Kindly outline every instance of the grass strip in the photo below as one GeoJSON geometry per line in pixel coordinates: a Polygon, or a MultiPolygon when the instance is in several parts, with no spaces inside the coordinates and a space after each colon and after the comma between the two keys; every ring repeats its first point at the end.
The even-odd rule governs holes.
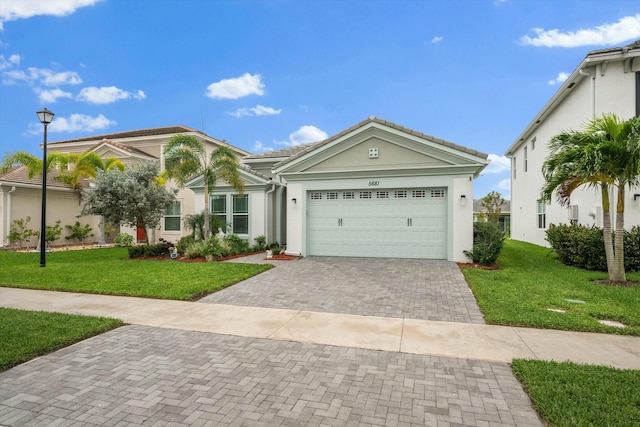
{"type": "Polygon", "coordinates": [[[36,357],[43,355],[123,325],[122,321],[116,319],[34,311],[29,311],[6,308],[0,308],[0,372],[36,357]]]}
{"type": "Polygon", "coordinates": [[[517,359],[512,362],[512,368],[515,375],[527,388],[539,414],[552,426],[640,426],[640,370],[620,370],[603,366],[581,365],[570,362],[553,362],[517,359]]]}
{"type": "Polygon", "coordinates": [[[88,250],[47,253],[47,263],[45,268],[39,267],[39,253],[20,253],[8,251],[0,251],[0,286],[61,291],[182,300],[192,300],[222,289],[272,268],[269,264],[218,263],[214,262],[198,263],[187,263],[169,260],[164,261],[128,259],[126,248],[104,248],[88,250]]]}
{"type": "MultiPolygon", "coordinates": [[[[640,287],[622,287],[599,284],[596,280],[607,279],[607,273],[582,270],[564,265],[557,261],[557,256],[547,248],[508,239],[498,260],[499,270],[485,270],[463,267],[462,271],[478,302],[487,323],[514,326],[633,335],[640,336],[640,287]],[[601,324],[597,320],[611,320],[625,324],[625,329],[601,324]]],[[[628,280],[640,281],[640,273],[627,273],[628,280]]]]}

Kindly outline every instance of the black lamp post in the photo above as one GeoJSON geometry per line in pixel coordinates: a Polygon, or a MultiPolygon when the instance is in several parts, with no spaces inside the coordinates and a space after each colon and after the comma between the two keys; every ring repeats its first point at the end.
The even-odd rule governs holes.
{"type": "Polygon", "coordinates": [[[47,126],[53,119],[54,113],[45,108],[37,112],[37,115],[39,119],[44,126],[43,162],[42,177],[42,205],[41,218],[40,241],[40,267],[45,267],[46,263],[45,252],[46,254],[46,197],[47,175],[47,126]]]}

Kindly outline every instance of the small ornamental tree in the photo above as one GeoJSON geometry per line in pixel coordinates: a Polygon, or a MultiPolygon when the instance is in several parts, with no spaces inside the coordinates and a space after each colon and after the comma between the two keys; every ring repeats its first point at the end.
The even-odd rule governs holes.
{"type": "Polygon", "coordinates": [[[495,191],[491,191],[491,192],[481,199],[481,204],[486,210],[486,218],[489,222],[498,223],[500,219],[502,207],[505,202],[500,193],[495,191]]]}
{"type": "Polygon", "coordinates": [[[165,208],[175,200],[175,193],[164,187],[164,182],[159,176],[159,164],[155,162],[145,162],[122,171],[117,169],[105,170],[98,170],[92,187],[85,189],[83,195],[82,215],[101,215],[109,222],[136,228],[148,229],[157,227],[164,215],[165,208]]]}
{"type": "Polygon", "coordinates": [[[28,225],[31,220],[31,216],[27,216],[24,220],[23,218],[14,220],[11,225],[8,237],[9,242],[15,246],[17,244],[18,248],[22,248],[23,241],[24,242],[28,243],[29,239],[37,235],[37,233],[35,230],[28,228],[28,225]]]}
{"type": "Polygon", "coordinates": [[[72,233],[64,238],[67,240],[71,240],[74,239],[84,246],[85,240],[95,235],[92,232],[92,227],[88,224],[83,225],[77,220],[74,225],[68,225],[64,226],[72,233]]]}

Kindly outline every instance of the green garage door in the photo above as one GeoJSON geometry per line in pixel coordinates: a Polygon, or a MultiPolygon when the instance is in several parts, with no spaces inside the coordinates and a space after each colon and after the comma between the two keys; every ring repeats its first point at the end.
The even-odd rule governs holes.
{"type": "Polygon", "coordinates": [[[369,257],[419,258],[430,259],[446,259],[447,237],[447,197],[445,189],[437,188],[420,189],[366,190],[340,191],[309,191],[307,197],[308,215],[307,219],[308,229],[307,240],[309,255],[369,257]]]}

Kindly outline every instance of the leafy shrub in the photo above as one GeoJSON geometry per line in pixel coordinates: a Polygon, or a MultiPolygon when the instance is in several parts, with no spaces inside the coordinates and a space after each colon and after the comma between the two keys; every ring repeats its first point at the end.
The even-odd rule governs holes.
{"type": "Polygon", "coordinates": [[[487,222],[474,222],[474,241],[472,251],[464,251],[464,254],[476,263],[488,266],[495,264],[498,257],[503,246],[505,236],[499,223],[487,222]]]}
{"type": "Polygon", "coordinates": [[[47,246],[51,246],[55,241],[60,239],[63,230],[61,224],[61,220],[57,220],[54,226],[47,225],[45,229],[45,241],[47,246]]]}
{"type": "Polygon", "coordinates": [[[254,249],[257,251],[261,251],[265,249],[266,247],[266,237],[263,235],[261,235],[254,238],[255,245],[254,249]]]}
{"type": "Polygon", "coordinates": [[[23,241],[24,242],[28,243],[31,237],[38,236],[38,232],[35,230],[27,228],[30,221],[31,221],[31,217],[27,215],[26,219],[19,219],[13,220],[9,230],[8,238],[9,242],[15,245],[17,244],[19,248],[22,248],[23,241]]]}
{"type": "Polygon", "coordinates": [[[84,245],[84,241],[89,238],[94,236],[94,234],[90,232],[94,229],[88,224],[83,225],[77,220],[74,225],[67,225],[64,227],[70,230],[71,234],[64,238],[68,240],[74,239],[84,245]]]}
{"type": "Polygon", "coordinates": [[[204,256],[212,256],[217,257],[224,256],[228,255],[230,250],[229,245],[225,242],[221,241],[217,236],[213,236],[205,241],[205,245],[204,256]]]}
{"type": "Polygon", "coordinates": [[[159,244],[146,245],[142,246],[144,249],[144,255],[151,256],[160,256],[168,254],[170,243],[157,243],[159,244]]]}
{"type": "Polygon", "coordinates": [[[184,251],[184,256],[191,259],[205,256],[206,250],[206,241],[195,241],[184,251]]]}
{"type": "Polygon", "coordinates": [[[640,226],[634,226],[629,232],[625,232],[624,246],[625,248],[625,271],[640,271],[640,226]]]}
{"type": "Polygon", "coordinates": [[[129,258],[135,258],[143,256],[145,252],[144,247],[145,246],[139,245],[137,246],[129,246],[128,248],[128,252],[129,258]]]}
{"type": "Polygon", "coordinates": [[[133,244],[134,240],[133,236],[130,235],[126,233],[120,233],[114,238],[114,243],[121,246],[130,246],[133,244]]]}
{"type": "Polygon", "coordinates": [[[176,245],[177,250],[179,254],[184,255],[189,246],[196,242],[196,239],[191,235],[187,236],[185,236],[179,239],[176,245]]]}
{"type": "MultiPolygon", "coordinates": [[[[557,254],[562,264],[575,266],[586,270],[607,271],[606,254],[605,255],[603,230],[595,226],[588,227],[577,224],[563,224],[557,225],[551,224],[546,233],[546,239],[557,254]]],[[[630,272],[640,270],[640,227],[636,226],[629,231],[624,232],[625,270],[630,272]]],[[[612,240],[616,234],[612,233],[612,240]]]]}
{"type": "Polygon", "coordinates": [[[226,234],[223,240],[229,247],[229,255],[236,255],[250,252],[249,251],[249,244],[247,240],[242,239],[236,234],[226,234]]]}

